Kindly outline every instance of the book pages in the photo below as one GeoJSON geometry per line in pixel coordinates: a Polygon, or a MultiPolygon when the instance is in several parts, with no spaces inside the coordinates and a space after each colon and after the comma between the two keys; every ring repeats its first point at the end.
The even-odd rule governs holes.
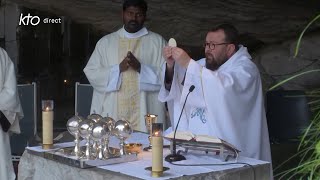
{"type": "MultiPolygon", "coordinates": [[[[176,134],[176,139],[183,140],[187,140],[187,141],[191,140],[195,138],[195,135],[193,133],[185,131],[177,131],[176,134]]],[[[174,132],[169,133],[171,134],[166,135],[167,138],[173,139],[174,137],[174,132]]]]}
{"type": "Polygon", "coordinates": [[[197,142],[204,142],[217,143],[221,143],[223,142],[219,139],[212,136],[204,135],[196,135],[196,136],[195,138],[197,142]]]}
{"type": "MultiPolygon", "coordinates": [[[[196,135],[190,132],[186,131],[177,131],[176,134],[176,139],[182,140],[186,140],[188,141],[193,140],[199,142],[203,142],[218,143],[222,143],[222,141],[218,138],[212,136],[206,135],[196,135]]],[[[172,139],[173,139],[174,135],[174,132],[172,132],[165,137],[172,139]]]]}

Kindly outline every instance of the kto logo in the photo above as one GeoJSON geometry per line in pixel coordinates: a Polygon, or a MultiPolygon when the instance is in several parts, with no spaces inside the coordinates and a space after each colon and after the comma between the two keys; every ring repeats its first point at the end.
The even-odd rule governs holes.
{"type": "MultiPolygon", "coordinates": [[[[19,23],[19,25],[27,25],[32,24],[30,25],[35,26],[39,24],[41,20],[39,16],[31,16],[29,12],[27,16],[23,16],[23,13],[21,13],[19,23]]],[[[63,19],[60,18],[44,18],[42,22],[45,24],[61,24],[61,20],[63,19]]]]}
{"type": "Polygon", "coordinates": [[[39,16],[31,16],[29,12],[27,16],[23,16],[23,13],[21,13],[19,23],[19,25],[29,25],[29,23],[34,26],[38,25],[40,23],[40,19],[39,16]]]}

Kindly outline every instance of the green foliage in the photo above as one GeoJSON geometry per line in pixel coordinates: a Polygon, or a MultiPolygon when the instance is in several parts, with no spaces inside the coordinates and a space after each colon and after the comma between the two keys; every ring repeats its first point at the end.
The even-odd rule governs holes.
{"type": "Polygon", "coordinates": [[[298,54],[299,49],[302,38],[305,32],[311,25],[312,24],[317,20],[320,18],[320,14],[318,15],[308,23],[308,24],[304,29],[300,35],[299,37],[296,45],[294,57],[296,57],[298,54]]]}
{"type": "Polygon", "coordinates": [[[316,72],[320,72],[320,69],[314,69],[316,70],[311,70],[300,73],[292,76],[288,78],[283,80],[270,88],[269,89],[269,90],[273,90],[282,85],[283,84],[284,84],[291,80],[303,75],[316,72]]]}
{"type": "Polygon", "coordinates": [[[312,99],[310,102],[311,109],[314,115],[312,120],[309,126],[305,131],[304,135],[301,138],[300,144],[298,150],[299,152],[282,164],[290,162],[291,158],[300,157],[301,159],[298,166],[296,167],[280,173],[276,175],[277,178],[282,179],[319,179],[320,177],[320,89],[309,92],[307,92],[307,96],[312,99]]]}
{"type": "MultiPolygon", "coordinates": [[[[310,99],[309,103],[313,115],[311,122],[309,126],[305,131],[301,138],[300,143],[298,149],[298,153],[280,165],[281,166],[286,163],[290,162],[291,159],[298,157],[301,159],[297,167],[284,171],[274,176],[278,179],[306,179],[310,180],[315,179],[320,179],[320,89],[316,89],[308,92],[306,92],[309,100],[310,99]]],[[[319,73],[320,69],[315,69],[299,73],[284,80],[283,80],[270,88],[272,90],[300,76],[305,75],[311,73],[319,73]]],[[[311,24],[320,18],[320,14],[313,19],[309,22],[300,35],[297,43],[294,56],[296,57],[298,53],[302,37],[311,24]]]]}

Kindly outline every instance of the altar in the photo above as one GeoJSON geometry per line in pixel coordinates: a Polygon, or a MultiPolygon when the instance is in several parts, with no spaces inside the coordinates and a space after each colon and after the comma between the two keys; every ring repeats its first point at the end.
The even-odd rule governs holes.
{"type": "MultiPolygon", "coordinates": [[[[218,156],[197,151],[191,151],[185,154],[186,160],[177,162],[175,162],[175,165],[164,161],[164,166],[169,168],[169,170],[165,171],[162,177],[158,178],[151,178],[151,172],[144,169],[151,166],[151,152],[143,151],[137,155],[139,160],[128,162],[101,166],[83,169],[71,166],[39,156],[29,153],[27,149],[35,151],[39,147],[28,147],[20,159],[18,174],[18,180],[40,180],[44,179],[49,180],[56,180],[60,179],[73,180],[85,180],[90,179],[94,180],[113,179],[162,179],[204,179],[243,180],[257,179],[266,180],[270,180],[270,163],[250,158],[242,157],[241,156],[237,159],[231,159],[226,162],[221,160],[218,156]]],[[[133,133],[131,137],[126,141],[142,143],[147,147],[147,135],[142,133],[133,133]]],[[[117,139],[113,138],[111,141],[112,146],[117,146],[117,139]]],[[[163,155],[165,156],[171,152],[165,147],[163,155]]]]}

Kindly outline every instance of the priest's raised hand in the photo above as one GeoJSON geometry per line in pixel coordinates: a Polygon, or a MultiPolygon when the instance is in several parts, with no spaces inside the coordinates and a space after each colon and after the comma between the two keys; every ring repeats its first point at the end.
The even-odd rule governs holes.
{"type": "Polygon", "coordinates": [[[173,69],[174,64],[174,60],[172,56],[172,47],[168,46],[165,46],[163,49],[163,54],[164,58],[166,61],[166,67],[169,69],[173,69]]]}
{"type": "Polygon", "coordinates": [[[173,47],[172,50],[172,57],[175,61],[176,62],[181,66],[185,68],[187,68],[191,59],[191,57],[182,49],[177,47],[173,47]]]}

